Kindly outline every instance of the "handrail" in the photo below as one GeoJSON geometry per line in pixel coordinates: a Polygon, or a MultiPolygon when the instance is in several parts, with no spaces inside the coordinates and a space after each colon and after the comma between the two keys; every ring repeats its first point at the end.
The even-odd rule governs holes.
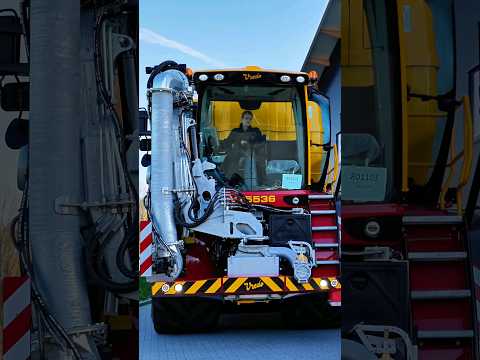
{"type": "Polygon", "coordinates": [[[338,159],[338,151],[337,144],[334,144],[334,173],[333,182],[334,184],[337,180],[338,176],[338,168],[339,164],[338,159]]]}
{"type": "Polygon", "coordinates": [[[457,199],[457,207],[459,215],[463,215],[462,198],[462,189],[468,182],[471,172],[473,156],[473,123],[469,96],[463,96],[462,101],[464,113],[464,158],[460,180],[459,184],[458,184],[456,197],[457,199]]]}
{"type": "Polygon", "coordinates": [[[401,1],[397,1],[397,16],[399,48],[400,79],[401,106],[402,140],[402,162],[401,166],[402,170],[401,186],[401,190],[403,193],[407,193],[409,189],[408,182],[408,128],[409,120],[408,116],[407,76],[406,51],[404,32],[403,16],[399,14],[403,14],[401,1]]]}
{"type": "MultiPolygon", "coordinates": [[[[443,187],[442,188],[440,194],[440,208],[443,210],[446,206],[445,201],[445,197],[452,179],[454,173],[454,169],[453,166],[449,166],[449,172],[446,180],[443,187]]],[[[451,160],[449,164],[454,164],[455,159],[453,155],[455,151],[455,133],[453,130],[452,134],[450,146],[450,152],[451,160]]],[[[460,157],[456,156],[457,160],[460,159],[461,155],[460,157]]]]}
{"type": "Polygon", "coordinates": [[[462,193],[462,189],[468,182],[471,172],[473,156],[473,124],[469,96],[463,96],[462,100],[462,104],[464,112],[464,124],[463,128],[464,144],[464,150],[453,156],[455,149],[454,131],[452,134],[451,147],[451,159],[447,166],[450,170],[441,192],[440,197],[440,208],[445,209],[445,196],[450,184],[454,171],[453,166],[459,159],[463,158],[463,163],[459,182],[456,188],[456,199],[458,215],[463,216],[462,193]]]}

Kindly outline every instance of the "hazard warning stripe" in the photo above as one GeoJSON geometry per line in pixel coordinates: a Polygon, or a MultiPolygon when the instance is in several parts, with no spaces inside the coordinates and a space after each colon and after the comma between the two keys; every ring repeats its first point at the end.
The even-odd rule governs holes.
{"type": "Polygon", "coordinates": [[[140,252],[144,252],[148,247],[149,246],[151,245],[153,240],[152,233],[149,233],[140,243],[140,252]]]}
{"type": "Polygon", "coordinates": [[[288,290],[292,292],[297,292],[299,290],[297,286],[293,283],[291,278],[290,277],[286,277],[285,279],[285,283],[288,290]]]}
{"type": "Polygon", "coordinates": [[[302,285],[305,290],[309,291],[313,291],[315,289],[308,283],[303,283],[302,285]]]}
{"type": "Polygon", "coordinates": [[[260,278],[270,289],[271,290],[275,292],[280,292],[282,291],[282,287],[278,286],[272,278],[266,277],[262,277],[260,278]]]}
{"type": "Polygon", "coordinates": [[[224,295],[243,294],[288,293],[314,292],[325,291],[331,289],[333,284],[337,281],[336,289],[340,289],[340,284],[335,278],[311,278],[308,283],[300,283],[290,276],[268,277],[260,277],[220,278],[170,282],[157,282],[152,285],[152,295],[163,296],[169,296],[173,295],[177,296],[194,295],[224,295]],[[177,292],[174,287],[178,284],[182,284],[181,290],[177,292]]]}
{"type": "Polygon", "coordinates": [[[30,358],[30,335],[31,317],[32,313],[30,299],[30,279],[27,277],[5,277],[3,281],[3,359],[8,360],[24,360],[30,358]]]}
{"type": "Polygon", "coordinates": [[[314,278],[312,278],[309,281],[309,283],[312,287],[314,290],[321,290],[320,286],[317,283],[314,278]]]}
{"type": "Polygon", "coordinates": [[[152,295],[156,295],[161,288],[162,286],[165,282],[155,282],[157,283],[153,283],[151,289],[152,295]]]}
{"type": "Polygon", "coordinates": [[[188,295],[189,294],[194,294],[208,281],[206,280],[201,280],[199,281],[193,282],[184,292],[184,294],[188,295]]]}
{"type": "Polygon", "coordinates": [[[238,277],[240,278],[236,278],[231,285],[227,288],[226,287],[224,292],[228,294],[229,293],[235,293],[239,288],[248,278],[244,277],[238,277]]]}
{"type": "Polygon", "coordinates": [[[152,226],[151,222],[145,221],[140,221],[140,242],[139,246],[140,250],[139,260],[140,276],[152,276],[153,257],[152,259],[153,247],[153,241],[152,226]]]}
{"type": "Polygon", "coordinates": [[[223,279],[219,278],[213,281],[213,282],[208,288],[205,292],[207,294],[214,294],[221,288],[222,284],[222,280],[223,279]]]}

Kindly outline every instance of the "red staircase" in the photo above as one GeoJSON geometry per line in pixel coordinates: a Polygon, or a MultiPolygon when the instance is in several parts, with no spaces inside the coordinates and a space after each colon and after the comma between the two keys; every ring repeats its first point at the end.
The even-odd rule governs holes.
{"type": "Polygon", "coordinates": [[[476,335],[474,323],[474,295],[472,291],[471,270],[468,247],[466,242],[464,225],[461,217],[442,214],[423,216],[403,216],[403,223],[406,252],[409,263],[411,306],[413,331],[418,347],[418,360],[466,359],[475,359],[474,339],[476,335]]]}
{"type": "MultiPolygon", "coordinates": [[[[308,196],[309,202],[309,209],[311,214],[312,236],[316,258],[316,266],[313,270],[313,274],[316,276],[339,277],[340,273],[340,261],[339,228],[339,221],[334,196],[329,194],[311,194],[308,196]]],[[[337,294],[331,294],[331,304],[340,305],[340,288],[337,294]]]]}

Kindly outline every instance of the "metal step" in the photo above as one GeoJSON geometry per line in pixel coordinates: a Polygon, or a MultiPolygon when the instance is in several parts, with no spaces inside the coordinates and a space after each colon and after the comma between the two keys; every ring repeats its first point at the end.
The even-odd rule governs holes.
{"type": "Polygon", "coordinates": [[[338,264],[341,262],[338,260],[317,260],[316,263],[318,265],[329,265],[338,264]]]}
{"type": "Polygon", "coordinates": [[[408,225],[429,225],[438,224],[436,225],[445,224],[460,224],[464,221],[461,216],[453,215],[441,215],[439,216],[404,216],[402,219],[403,224],[408,225]]]}
{"type": "Polygon", "coordinates": [[[339,244],[337,243],[314,243],[314,247],[317,248],[338,248],[339,246],[339,244]]]}
{"type": "Polygon", "coordinates": [[[312,231],[316,232],[319,231],[333,231],[337,230],[337,226],[320,226],[316,227],[312,227],[312,231]]]}
{"type": "Polygon", "coordinates": [[[330,194],[310,194],[312,195],[308,195],[308,199],[311,200],[333,200],[334,198],[334,196],[330,194]]]}
{"type": "Polygon", "coordinates": [[[445,339],[466,338],[473,338],[474,334],[473,330],[423,330],[417,332],[417,339],[445,339]]]}
{"type": "Polygon", "coordinates": [[[452,299],[471,298],[471,291],[467,289],[462,289],[458,290],[429,290],[411,291],[411,298],[414,300],[443,299],[452,299]]]}
{"type": "Polygon", "coordinates": [[[310,211],[311,215],[331,215],[336,214],[336,210],[312,210],[310,211]]]}
{"type": "Polygon", "coordinates": [[[414,261],[450,261],[455,260],[459,261],[467,258],[467,252],[409,252],[408,255],[408,259],[414,261]]]}

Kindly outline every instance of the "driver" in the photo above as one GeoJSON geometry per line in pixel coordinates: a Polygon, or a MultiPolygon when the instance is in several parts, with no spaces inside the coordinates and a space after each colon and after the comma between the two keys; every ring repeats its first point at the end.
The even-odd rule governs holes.
{"type": "Polygon", "coordinates": [[[238,170],[242,157],[248,156],[250,150],[255,152],[256,160],[256,168],[259,183],[263,183],[265,179],[265,149],[260,146],[266,143],[266,136],[261,133],[260,129],[251,126],[253,118],[253,113],[247,110],[242,112],[240,125],[238,128],[234,128],[226,139],[222,143],[222,147],[227,153],[224,163],[224,172],[227,177],[232,177],[238,170]]]}
{"type": "Polygon", "coordinates": [[[265,142],[265,135],[262,135],[260,129],[251,126],[253,118],[253,113],[247,110],[242,113],[240,126],[238,128],[234,128],[229,135],[223,142],[223,147],[227,150],[234,148],[239,145],[242,149],[246,149],[249,145],[253,145],[260,144],[265,142]]]}

